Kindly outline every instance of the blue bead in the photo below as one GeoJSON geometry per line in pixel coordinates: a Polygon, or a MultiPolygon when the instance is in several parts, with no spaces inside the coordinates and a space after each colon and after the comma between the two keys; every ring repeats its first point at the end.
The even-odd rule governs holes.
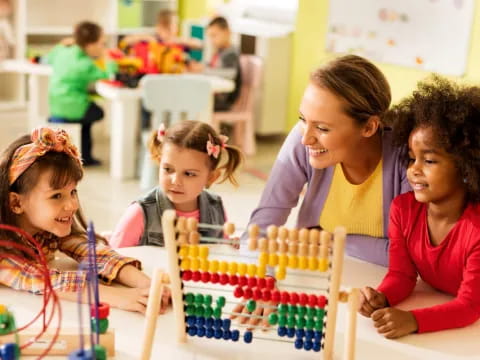
{"type": "Polygon", "coordinates": [[[319,352],[321,348],[320,342],[315,341],[313,345],[313,351],[315,352],[319,352]]]}
{"type": "Polygon", "coordinates": [[[314,334],[314,339],[316,342],[320,342],[322,338],[322,333],[319,331],[315,331],[314,334]]]}
{"type": "Polygon", "coordinates": [[[214,322],[214,327],[215,329],[219,329],[222,328],[223,323],[222,319],[215,319],[214,322]]]}
{"type": "MultiPolygon", "coordinates": [[[[89,350],[85,350],[79,349],[70,353],[68,357],[69,360],[93,360],[94,358],[91,351],[89,350]]],[[[0,358],[6,360],[14,360],[15,358],[6,358],[2,352],[0,358]]]]}
{"type": "Polygon", "coordinates": [[[186,321],[189,326],[194,326],[196,321],[196,317],[194,316],[187,316],[186,321]]]}
{"type": "Polygon", "coordinates": [[[214,337],[217,339],[221,339],[223,336],[223,330],[219,328],[217,329],[215,329],[214,333],[214,337]]]}
{"type": "Polygon", "coordinates": [[[277,331],[278,335],[278,336],[282,337],[286,335],[287,331],[286,327],[278,327],[277,331]]]}
{"type": "Polygon", "coordinates": [[[229,319],[224,319],[223,322],[223,329],[226,330],[230,330],[231,322],[231,320],[229,319]]]}
{"type": "Polygon", "coordinates": [[[214,319],[210,317],[208,318],[206,318],[205,325],[208,328],[212,328],[214,324],[214,319]]]}
{"type": "Polygon", "coordinates": [[[196,325],[199,326],[204,326],[205,324],[205,318],[203,317],[197,317],[196,321],[196,325]]]}
{"type": "Polygon", "coordinates": [[[313,342],[311,341],[305,341],[304,345],[304,349],[307,351],[310,351],[311,350],[313,346],[313,342]]]}
{"type": "Polygon", "coordinates": [[[303,347],[303,340],[299,338],[296,339],[294,344],[296,349],[302,349],[303,347]]]}
{"type": "Polygon", "coordinates": [[[305,336],[305,332],[304,329],[297,329],[296,332],[296,337],[299,338],[303,338],[305,336]]]}
{"type": "Polygon", "coordinates": [[[198,337],[202,337],[205,336],[206,331],[205,327],[201,326],[199,326],[197,331],[197,335],[198,337]]]}
{"type": "Polygon", "coordinates": [[[232,330],[231,333],[231,337],[232,341],[236,341],[235,342],[239,340],[239,338],[240,334],[238,330],[232,330]]]}
{"type": "Polygon", "coordinates": [[[196,336],[197,334],[197,328],[196,326],[192,326],[188,328],[188,332],[189,336],[196,336]]]}
{"type": "Polygon", "coordinates": [[[251,331],[246,331],[244,334],[244,342],[247,343],[251,343],[253,338],[253,335],[251,331]]]}
{"type": "Polygon", "coordinates": [[[0,359],[5,360],[17,360],[19,357],[20,352],[19,349],[18,345],[15,343],[7,343],[2,346],[0,346],[0,359]]]}
{"type": "Polygon", "coordinates": [[[223,339],[225,340],[229,340],[231,337],[231,331],[226,329],[224,330],[223,339]]]}
{"type": "Polygon", "coordinates": [[[295,335],[295,328],[288,328],[287,331],[287,335],[289,338],[293,338],[295,335]]]}
{"type": "Polygon", "coordinates": [[[211,328],[207,328],[206,331],[206,337],[208,338],[212,338],[214,335],[214,330],[211,328]]]}
{"type": "Polygon", "coordinates": [[[311,330],[308,330],[305,332],[305,336],[311,338],[315,337],[314,336],[314,331],[310,329],[311,330]]]}

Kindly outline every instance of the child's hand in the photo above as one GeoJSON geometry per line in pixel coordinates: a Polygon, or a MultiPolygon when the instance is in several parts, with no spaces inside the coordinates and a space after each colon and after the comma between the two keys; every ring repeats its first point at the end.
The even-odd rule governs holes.
{"type": "Polygon", "coordinates": [[[366,287],[360,290],[360,300],[359,311],[362,315],[366,317],[370,317],[374,311],[380,309],[384,308],[388,305],[387,300],[384,294],[370,287],[366,287]]]}
{"type": "Polygon", "coordinates": [[[393,339],[418,331],[418,325],[415,317],[411,312],[388,307],[390,308],[379,309],[373,312],[371,317],[378,332],[389,339],[393,339]]]}
{"type": "MultiPolygon", "coordinates": [[[[275,311],[272,307],[274,304],[271,302],[258,301],[256,309],[252,312],[248,311],[246,306],[242,304],[236,305],[232,312],[238,314],[238,315],[233,315],[229,318],[232,320],[238,318],[238,322],[241,324],[247,324],[253,326],[260,326],[260,321],[262,326],[269,327],[268,318],[269,314],[275,311]],[[241,314],[250,315],[254,315],[255,317],[249,317],[240,315],[241,314]],[[263,307],[263,305],[267,305],[270,307],[263,307]],[[262,319],[257,317],[264,317],[262,319]]],[[[250,328],[246,330],[253,330],[250,328]]]]}
{"type": "Polygon", "coordinates": [[[128,311],[139,312],[145,315],[148,300],[149,288],[132,288],[116,287],[101,285],[99,285],[101,301],[107,303],[112,307],[128,311]]]}

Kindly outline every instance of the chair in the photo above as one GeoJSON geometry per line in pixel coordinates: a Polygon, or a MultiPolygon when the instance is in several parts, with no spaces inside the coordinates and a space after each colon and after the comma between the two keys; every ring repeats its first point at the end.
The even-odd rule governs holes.
{"type": "Polygon", "coordinates": [[[213,124],[216,129],[220,129],[220,123],[224,123],[233,124],[233,142],[241,147],[245,154],[250,155],[254,155],[256,151],[255,134],[255,102],[258,97],[262,74],[262,62],[260,58],[252,55],[241,55],[240,60],[242,83],[239,96],[229,111],[223,111],[215,112],[212,120],[213,124]]]}
{"type": "MultiPolygon", "coordinates": [[[[183,119],[196,120],[203,120],[210,121],[211,114],[212,98],[211,82],[202,76],[188,75],[160,74],[154,74],[143,77],[140,85],[143,90],[142,98],[144,106],[148,111],[152,112],[152,128],[157,129],[163,120],[168,127],[183,119]],[[165,122],[164,117],[167,112],[169,116],[169,121],[165,122]]],[[[151,131],[146,131],[142,135],[144,155],[140,179],[140,186],[142,190],[150,189],[158,183],[158,166],[151,160],[150,155],[146,150],[146,144],[151,131]]]]}

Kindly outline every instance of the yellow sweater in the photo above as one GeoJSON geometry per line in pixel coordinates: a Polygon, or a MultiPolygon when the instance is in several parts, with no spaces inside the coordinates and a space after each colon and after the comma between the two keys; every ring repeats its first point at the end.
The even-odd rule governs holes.
{"type": "Polygon", "coordinates": [[[361,184],[357,185],[352,184],[346,179],[341,165],[336,165],[330,190],[320,217],[319,223],[322,228],[330,232],[332,232],[337,225],[345,226],[348,234],[356,234],[367,235],[375,237],[384,237],[383,224],[383,192],[382,169],[383,165],[381,160],[372,174],[366,181],[361,184]]]}

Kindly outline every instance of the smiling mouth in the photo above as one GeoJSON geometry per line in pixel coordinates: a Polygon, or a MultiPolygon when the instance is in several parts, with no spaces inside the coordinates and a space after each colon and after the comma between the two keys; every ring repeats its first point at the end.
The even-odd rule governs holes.
{"type": "Polygon", "coordinates": [[[308,151],[310,156],[319,156],[324,154],[328,152],[328,150],[326,149],[315,149],[309,148],[308,151]]]}
{"type": "Polygon", "coordinates": [[[426,190],[424,189],[428,188],[428,184],[424,183],[415,182],[411,182],[410,184],[413,190],[417,191],[426,190]]]}
{"type": "Polygon", "coordinates": [[[71,216],[65,216],[67,217],[55,218],[55,221],[59,222],[63,224],[71,224],[73,219],[71,216]]]}

